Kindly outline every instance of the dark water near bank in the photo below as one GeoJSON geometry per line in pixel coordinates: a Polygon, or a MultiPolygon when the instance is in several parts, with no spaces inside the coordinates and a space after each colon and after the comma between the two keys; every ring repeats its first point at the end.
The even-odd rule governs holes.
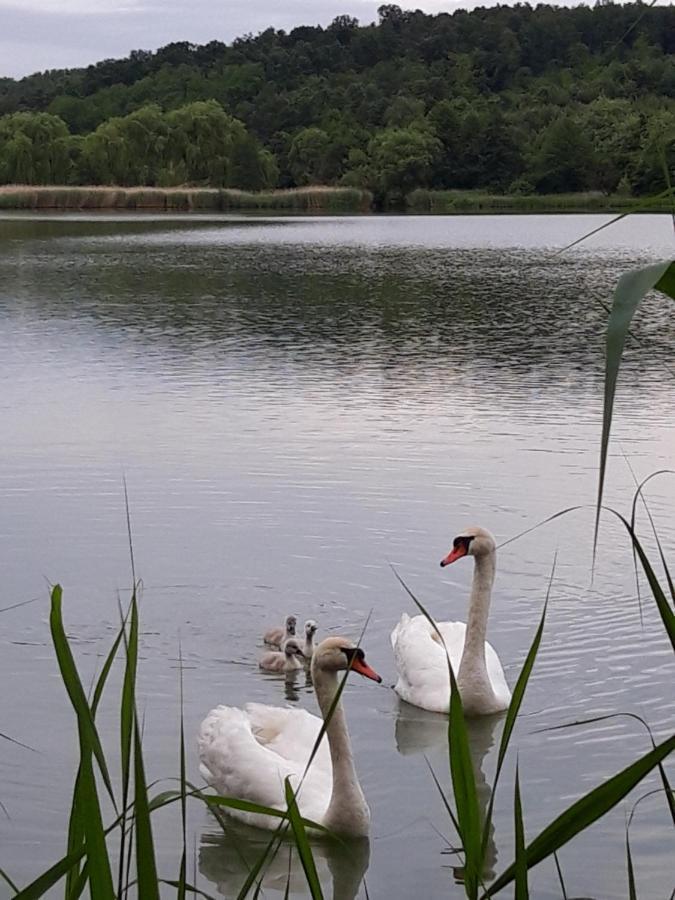
{"type": "MultiPolygon", "coordinates": [[[[596,216],[257,218],[6,215],[0,218],[0,608],[36,597],[38,601],[0,615],[0,731],[36,749],[35,754],[0,740],[0,866],[23,885],[63,854],[76,753],[73,717],[57,673],[48,630],[48,582],[62,582],[67,626],[87,685],[99,667],[118,626],[117,598],[127,599],[130,576],[122,478],[128,483],[137,573],[143,581],[141,675],[149,779],[178,774],[178,642],[185,662],[185,723],[190,742],[203,715],[216,703],[294,702],[316,712],[313,694],[300,678],[294,689],[256,670],[259,633],[288,612],[317,619],[322,631],[357,635],[371,612],[363,647],[388,686],[396,679],[387,634],[410,602],[391,572],[391,563],[438,618],[464,618],[472,566],[437,567],[453,536],[469,523],[485,525],[503,541],[562,508],[594,502],[600,427],[604,309],[619,274],[635,265],[673,255],[672,227],[667,216],[632,217],[561,256],[554,252],[606,219],[596,216]]],[[[544,640],[512,746],[518,750],[527,836],[532,837],[572,800],[649,749],[648,739],[635,719],[621,718],[558,732],[539,729],[613,712],[634,712],[647,719],[657,739],[673,732],[675,665],[652,602],[644,591],[641,618],[629,545],[616,524],[606,520],[591,585],[592,511],[583,510],[557,520],[502,549],[488,634],[513,685],[539,619],[554,555],[559,556],[544,640]]],[[[402,707],[391,690],[353,678],[345,696],[361,781],[374,816],[370,850],[320,862],[327,896],[350,896],[365,869],[370,898],[462,897],[447,846],[455,839],[422,754],[448,784],[443,719],[402,707]]],[[[607,499],[626,512],[637,479],[674,464],[675,336],[672,305],[653,298],[641,311],[620,379],[607,499]]],[[[626,898],[625,819],[637,797],[659,786],[651,777],[626,802],[559,853],[570,897],[626,898]]],[[[630,830],[639,897],[666,898],[672,888],[675,845],[662,795],[640,803],[630,830]]],[[[218,839],[215,823],[194,806],[198,885],[231,898],[245,877],[240,857],[218,839]]],[[[513,859],[512,768],[507,766],[497,798],[491,859],[497,873],[513,859]]],[[[493,779],[501,721],[474,724],[471,745],[485,795],[493,779]]],[[[648,497],[665,547],[673,559],[675,478],[654,480],[648,497]]],[[[178,872],[177,811],[156,817],[161,870],[170,879],[178,872]]],[[[560,897],[554,866],[546,861],[531,876],[533,897],[560,897]]],[[[115,759],[115,696],[101,710],[101,733],[115,759]]],[[[265,896],[283,896],[288,860],[284,854],[269,875],[265,896]]],[[[238,832],[236,846],[251,859],[262,838],[238,832]]],[[[192,741],[189,773],[198,778],[192,741]]]]}

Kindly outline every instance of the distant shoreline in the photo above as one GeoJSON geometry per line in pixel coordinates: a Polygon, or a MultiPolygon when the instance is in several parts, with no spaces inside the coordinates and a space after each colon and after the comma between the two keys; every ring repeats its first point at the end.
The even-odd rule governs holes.
{"type": "MultiPolygon", "coordinates": [[[[374,211],[373,196],[368,190],[325,186],[313,186],[255,193],[226,188],[81,186],[0,185],[0,210],[140,210],[181,212],[202,211],[286,211],[316,213],[365,213],[374,211]]],[[[510,195],[492,194],[481,191],[435,190],[417,189],[406,196],[404,205],[392,206],[388,210],[415,213],[448,214],[590,212],[604,213],[637,212],[672,212],[672,207],[666,199],[647,205],[647,198],[637,198],[623,195],[605,195],[598,192],[541,195],[537,194],[510,195]]]]}

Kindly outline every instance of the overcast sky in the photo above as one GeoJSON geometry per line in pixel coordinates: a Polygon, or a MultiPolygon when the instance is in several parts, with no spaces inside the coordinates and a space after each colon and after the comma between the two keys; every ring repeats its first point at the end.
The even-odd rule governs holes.
{"type": "MultiPolygon", "coordinates": [[[[377,7],[385,0],[358,0],[0,0],[0,76],[18,77],[47,69],[83,66],[107,58],[126,57],[131,49],[154,50],[172,41],[188,41],[201,44],[215,39],[227,42],[246,33],[256,33],[270,26],[287,30],[302,24],[328,24],[336,15],[347,14],[357,17],[364,24],[375,20],[377,7]]],[[[478,0],[420,0],[407,3],[399,0],[401,8],[419,8],[431,13],[478,5],[478,0]]],[[[482,0],[481,5],[491,5],[494,0],[482,0]]]]}

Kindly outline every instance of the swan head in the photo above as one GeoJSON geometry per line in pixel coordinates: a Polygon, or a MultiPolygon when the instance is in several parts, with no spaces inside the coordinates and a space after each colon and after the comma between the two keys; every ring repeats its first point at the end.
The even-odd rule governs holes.
{"type": "Polygon", "coordinates": [[[365,655],[362,649],[346,638],[340,637],[330,637],[323,640],[316,649],[312,658],[312,670],[320,669],[324,671],[332,672],[343,671],[349,669],[375,681],[381,684],[382,678],[365,662],[365,655]]]}
{"type": "Polygon", "coordinates": [[[294,638],[288,638],[283,645],[283,650],[286,656],[287,657],[298,656],[304,659],[304,653],[301,647],[294,638]]]}
{"type": "Polygon", "coordinates": [[[291,635],[295,635],[296,631],[297,620],[296,616],[292,615],[288,615],[285,620],[285,624],[286,632],[291,635]]]}
{"type": "Polygon", "coordinates": [[[476,557],[486,556],[496,552],[496,541],[490,532],[483,528],[471,525],[454,538],[452,549],[440,562],[441,567],[448,565],[465,556],[470,555],[476,557]]]}
{"type": "Polygon", "coordinates": [[[312,638],[318,629],[318,626],[315,620],[310,619],[305,622],[304,629],[305,634],[307,638],[312,638]]]}

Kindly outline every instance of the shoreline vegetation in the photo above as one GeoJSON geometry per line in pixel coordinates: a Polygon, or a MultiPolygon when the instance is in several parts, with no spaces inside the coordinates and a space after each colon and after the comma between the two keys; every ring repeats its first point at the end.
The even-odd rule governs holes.
{"type": "MultiPolygon", "coordinates": [[[[214,211],[254,210],[267,211],[298,211],[312,213],[365,213],[377,211],[372,193],[364,189],[314,185],[305,187],[254,192],[225,188],[176,187],[168,188],[153,187],[1,185],[0,190],[0,210],[97,210],[214,211]]],[[[645,199],[618,194],[608,195],[594,191],[559,194],[498,194],[475,190],[432,190],[418,189],[408,194],[397,204],[391,204],[384,210],[416,213],[455,214],[489,213],[636,212],[672,212],[672,201],[668,199],[655,200],[645,206],[645,199]]]]}

